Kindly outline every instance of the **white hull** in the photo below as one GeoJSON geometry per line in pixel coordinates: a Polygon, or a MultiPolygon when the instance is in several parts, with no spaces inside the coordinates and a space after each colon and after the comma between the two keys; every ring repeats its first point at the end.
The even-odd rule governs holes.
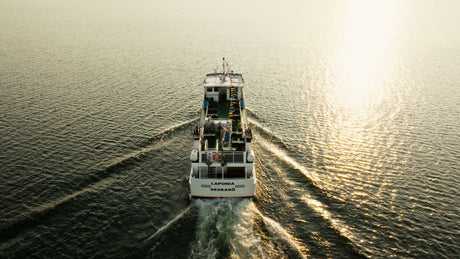
{"type": "Polygon", "coordinates": [[[250,198],[254,196],[255,189],[256,183],[256,174],[253,169],[253,177],[248,179],[204,179],[194,178],[191,171],[189,181],[191,192],[191,196],[194,198],[250,198]]]}

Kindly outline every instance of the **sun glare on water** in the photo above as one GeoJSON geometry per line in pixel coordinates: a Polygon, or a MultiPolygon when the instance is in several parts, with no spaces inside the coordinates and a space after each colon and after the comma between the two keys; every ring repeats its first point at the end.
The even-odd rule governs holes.
{"type": "Polygon", "coordinates": [[[336,78],[339,102],[345,105],[354,107],[359,106],[363,107],[370,102],[378,101],[379,97],[384,91],[385,67],[390,60],[389,53],[393,48],[396,17],[395,1],[378,1],[354,0],[347,2],[345,14],[343,18],[342,36],[339,42],[340,45],[337,50],[337,59],[335,63],[337,67],[336,78]]]}
{"type": "MultiPolygon", "coordinates": [[[[327,76],[330,84],[326,85],[327,91],[327,108],[324,112],[327,118],[323,138],[323,143],[329,143],[327,149],[323,151],[325,157],[331,158],[324,162],[330,170],[334,171],[337,178],[329,180],[330,188],[334,189],[343,184],[349,186],[349,190],[356,193],[363,192],[362,188],[364,183],[378,183],[380,178],[380,172],[373,164],[374,159],[382,154],[375,147],[384,142],[391,146],[392,138],[382,140],[382,129],[385,130],[385,120],[391,119],[393,113],[397,112],[398,102],[394,100],[395,78],[394,67],[399,57],[395,54],[399,13],[398,1],[382,1],[352,0],[344,3],[344,14],[341,19],[337,43],[329,61],[330,70],[327,76]]],[[[366,200],[363,195],[355,198],[366,200]]]]}

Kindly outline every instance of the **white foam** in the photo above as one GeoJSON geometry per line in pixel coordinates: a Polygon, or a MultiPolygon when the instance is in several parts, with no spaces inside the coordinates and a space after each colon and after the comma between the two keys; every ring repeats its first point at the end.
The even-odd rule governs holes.
{"type": "Polygon", "coordinates": [[[178,214],[175,218],[168,222],[157,230],[154,234],[150,236],[147,240],[150,240],[154,238],[168,228],[175,222],[179,220],[181,218],[190,210],[191,206],[188,206],[182,213],[178,214]]]}
{"type": "Polygon", "coordinates": [[[215,258],[225,246],[229,245],[235,233],[235,230],[242,217],[242,213],[245,209],[250,201],[251,200],[223,199],[218,199],[216,200],[196,200],[196,204],[199,210],[197,223],[196,238],[192,245],[191,258],[215,258]]]}
{"type": "Polygon", "coordinates": [[[214,258],[221,255],[222,250],[226,250],[229,254],[230,258],[270,258],[274,255],[281,255],[285,252],[279,250],[281,246],[276,244],[280,243],[287,244],[303,258],[302,246],[296,243],[289,233],[277,222],[263,215],[255,206],[251,200],[236,200],[226,199],[224,200],[197,200],[196,203],[199,209],[196,238],[192,246],[190,258],[214,258]],[[256,217],[260,218],[267,227],[269,238],[262,239],[263,233],[257,231],[258,227],[255,220],[256,217]]]}
{"type": "Polygon", "coordinates": [[[275,145],[267,141],[264,141],[258,140],[258,144],[265,146],[266,149],[279,158],[289,164],[300,172],[306,177],[312,181],[315,185],[319,185],[320,182],[321,184],[321,179],[315,174],[306,169],[307,168],[300,164],[288,155],[287,154],[286,152],[279,148],[275,145]]]}
{"type": "Polygon", "coordinates": [[[248,205],[241,214],[241,219],[238,223],[235,229],[235,234],[231,242],[231,258],[263,258],[268,256],[264,251],[261,239],[254,231],[254,223],[255,207],[252,201],[248,205]]]}
{"type": "Polygon", "coordinates": [[[315,199],[306,193],[302,198],[302,199],[309,207],[313,209],[323,217],[323,219],[329,221],[332,227],[342,235],[342,236],[352,240],[353,236],[352,232],[350,231],[350,227],[345,224],[345,223],[336,218],[328,211],[326,206],[321,202],[315,199]]]}

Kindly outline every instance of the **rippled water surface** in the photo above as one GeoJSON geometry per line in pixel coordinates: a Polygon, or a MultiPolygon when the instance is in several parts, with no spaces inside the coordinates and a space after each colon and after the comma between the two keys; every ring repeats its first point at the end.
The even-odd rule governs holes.
{"type": "Polygon", "coordinates": [[[460,116],[460,18],[460,4],[455,1],[410,0],[284,1],[130,1],[5,1],[0,7],[0,257],[9,257],[256,258],[389,258],[454,258],[460,254],[460,116]],[[258,183],[254,200],[190,200],[187,181],[192,130],[197,124],[196,114],[201,104],[203,89],[200,85],[206,73],[213,72],[224,55],[232,69],[243,74],[246,82],[245,96],[255,137],[256,165],[258,183]]]}

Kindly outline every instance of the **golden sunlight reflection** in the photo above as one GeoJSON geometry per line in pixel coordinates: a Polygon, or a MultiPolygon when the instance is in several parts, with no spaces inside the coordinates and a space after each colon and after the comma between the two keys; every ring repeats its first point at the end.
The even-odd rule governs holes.
{"type": "Polygon", "coordinates": [[[350,239],[353,238],[352,231],[351,233],[351,228],[347,226],[339,220],[332,217],[331,214],[323,204],[319,201],[315,199],[313,199],[310,195],[306,195],[301,199],[306,202],[306,204],[316,212],[322,216],[322,218],[329,221],[335,230],[337,230],[341,235],[350,239]]]}
{"type": "Polygon", "coordinates": [[[338,100],[343,104],[349,107],[362,107],[379,100],[379,95],[383,95],[385,67],[387,63],[392,60],[389,56],[394,41],[393,37],[397,19],[396,4],[395,0],[384,1],[364,0],[353,0],[347,1],[346,9],[342,24],[341,32],[342,34],[337,52],[337,60],[335,60],[336,72],[337,78],[335,79],[338,89],[338,100]]]}
{"type": "MultiPolygon", "coordinates": [[[[257,138],[260,140],[257,142],[266,147],[268,151],[275,155],[280,159],[291,165],[292,167],[296,169],[309,179],[316,185],[320,186],[323,182],[321,178],[315,173],[312,172],[308,170],[302,165],[297,162],[292,158],[284,151],[279,148],[274,144],[270,141],[265,141],[261,138],[257,138]]],[[[251,123],[257,125],[258,127],[262,127],[261,125],[254,120],[249,119],[251,123]]]]}
{"type": "MultiPolygon", "coordinates": [[[[327,129],[320,142],[328,144],[312,159],[322,162],[327,172],[327,183],[322,184],[332,191],[338,186],[347,185],[349,192],[339,194],[335,197],[343,200],[352,199],[363,205],[374,199],[379,199],[379,194],[386,183],[382,182],[382,177],[378,158],[382,152],[390,153],[393,140],[382,133],[386,130],[385,123],[390,120],[394,110],[393,102],[395,76],[393,75],[395,66],[399,57],[395,56],[398,21],[400,16],[398,1],[394,0],[385,1],[367,0],[349,0],[344,3],[344,15],[340,17],[341,21],[340,35],[329,63],[330,68],[327,75],[330,83],[327,87],[327,125],[327,129]],[[384,144],[388,149],[384,150],[375,148],[384,144]]],[[[322,212],[324,217],[328,217],[327,212],[322,212]]],[[[310,206],[315,205],[310,199],[310,206]]],[[[315,206],[318,210],[322,208],[315,206]]]]}

